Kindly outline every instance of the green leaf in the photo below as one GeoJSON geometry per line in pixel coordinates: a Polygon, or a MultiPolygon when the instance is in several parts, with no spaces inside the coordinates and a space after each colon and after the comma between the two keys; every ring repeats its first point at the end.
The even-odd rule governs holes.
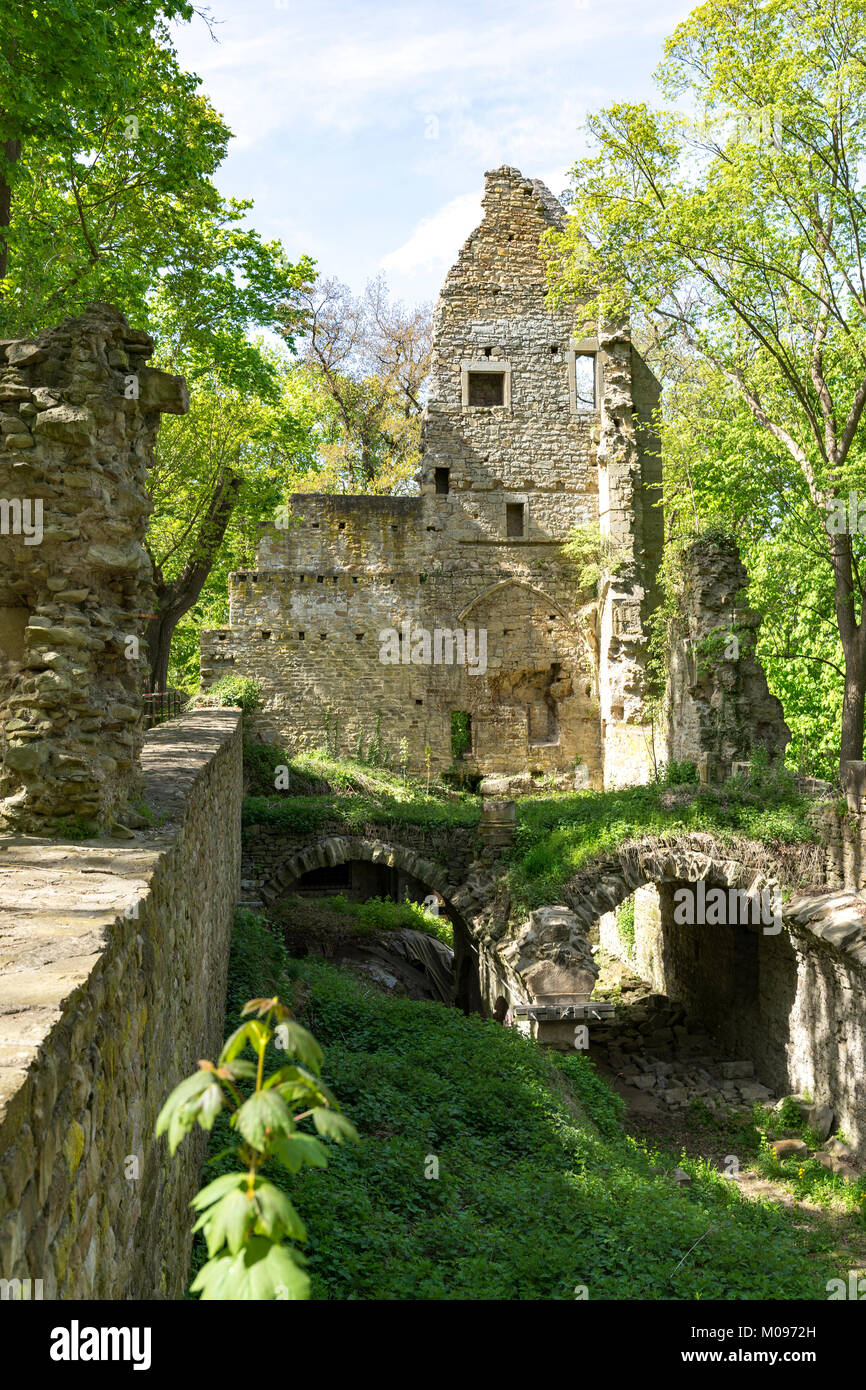
{"type": "Polygon", "coordinates": [[[209,1130],[224,1103],[224,1099],[219,1083],[215,1080],[213,1071],[203,1069],[183,1081],[170,1095],[158,1116],[155,1130],[157,1138],[167,1130],[170,1155],[174,1154],[180,1142],[196,1123],[209,1130]]]}
{"type": "Polygon", "coordinates": [[[321,1136],[332,1138],[341,1144],[346,1139],[358,1141],[359,1137],[354,1125],[341,1113],[324,1107],[315,1107],[312,1112],[312,1117],[316,1128],[321,1136]]]}
{"type": "Polygon", "coordinates": [[[291,1134],[295,1127],[291,1114],[282,1097],[275,1091],[263,1091],[250,1096],[232,1118],[232,1122],[247,1141],[256,1149],[264,1151],[271,1138],[281,1134],[291,1134]]]}
{"type": "Polygon", "coordinates": [[[194,1227],[195,1231],[202,1230],[206,1239],[209,1256],[213,1256],[223,1245],[227,1245],[232,1254],[236,1254],[242,1247],[257,1220],[257,1208],[245,1181],[243,1186],[228,1192],[200,1216],[194,1227]]]}
{"type": "Polygon", "coordinates": [[[233,1061],[251,1040],[249,1032],[250,1024],[246,1023],[235,1030],[226,1041],[220,1054],[218,1061],[220,1066],[233,1061]]]}
{"type": "Polygon", "coordinates": [[[327,1150],[314,1136],[297,1132],[287,1138],[280,1138],[272,1146],[273,1156],[290,1173],[297,1173],[304,1164],[320,1168],[326,1168],[328,1163],[327,1150]]]}
{"type": "Polygon", "coordinates": [[[310,1280],[300,1267],[305,1262],[302,1253],[289,1246],[275,1244],[266,1238],[254,1236],[247,1241],[241,1251],[234,1255],[227,1252],[209,1260],[202,1268],[191,1287],[191,1292],[200,1293],[203,1301],[224,1300],[305,1300],[309,1298],[310,1280]]]}
{"type": "Polygon", "coordinates": [[[307,1237],[303,1222],[286,1194],[272,1184],[263,1180],[258,1180],[255,1189],[255,1202],[258,1209],[258,1231],[274,1240],[278,1240],[285,1236],[298,1241],[306,1241],[307,1237]]]}
{"type": "Polygon", "coordinates": [[[248,1180],[247,1174],[243,1172],[235,1172],[217,1177],[199,1191],[190,1204],[195,1210],[201,1210],[219,1200],[229,1192],[246,1184],[248,1180]]]}
{"type": "Polygon", "coordinates": [[[296,1056],[317,1075],[320,1071],[324,1057],[322,1049],[309,1031],[294,1021],[284,1020],[278,1024],[275,1034],[275,1041],[296,1056]]]}

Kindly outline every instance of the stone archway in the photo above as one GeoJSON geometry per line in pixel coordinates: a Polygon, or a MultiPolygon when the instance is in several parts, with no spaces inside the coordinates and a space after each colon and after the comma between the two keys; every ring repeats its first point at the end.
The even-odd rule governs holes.
{"type": "Polygon", "coordinates": [[[460,887],[451,882],[445,870],[433,861],[406,847],[364,837],[348,836],[329,836],[290,854],[286,858],[261,888],[262,899],[268,907],[290,891],[302,875],[313,870],[358,861],[374,863],[401,870],[439,892],[450,907],[460,887]]]}
{"type": "Polygon", "coordinates": [[[355,863],[367,863],[397,870],[440,894],[444,901],[453,925],[454,953],[455,1003],[466,1011],[483,1011],[484,1006],[478,983],[477,952],[469,925],[456,902],[461,893],[461,886],[453,882],[444,868],[432,860],[407,847],[362,836],[328,836],[289,854],[261,887],[262,900],[269,908],[291,892],[305,874],[317,870],[355,863]]]}
{"type": "Polygon", "coordinates": [[[586,998],[588,968],[592,969],[587,935],[599,918],[615,909],[641,887],[651,884],[691,884],[703,879],[708,885],[737,890],[752,899],[780,901],[779,880],[757,864],[731,858],[711,835],[696,834],[667,838],[655,837],[622,845],[614,854],[592,860],[564,886],[558,904],[533,910],[524,920],[510,922],[503,933],[495,905],[495,884],[487,884],[481,896],[470,883],[457,890],[455,905],[470,924],[488,970],[498,981],[496,988],[506,987],[514,1002],[535,1003],[541,998],[586,998]]]}

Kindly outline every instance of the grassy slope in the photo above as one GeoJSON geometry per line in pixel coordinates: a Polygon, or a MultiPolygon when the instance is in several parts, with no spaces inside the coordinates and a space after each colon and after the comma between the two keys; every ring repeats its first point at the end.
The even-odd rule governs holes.
{"type": "MultiPolygon", "coordinates": [[[[288,962],[270,929],[250,914],[239,914],[232,959],[228,1027],[246,997],[291,989],[302,1015],[326,1050],[325,1078],[362,1134],[361,1145],[334,1150],[328,1170],[274,1178],[290,1187],[308,1230],[313,1296],[319,1299],[573,1299],[577,1285],[586,1285],[591,1299],[826,1298],[825,1281],[834,1272],[822,1257],[809,1256],[788,1215],[741,1200],[723,1179],[695,1164],[692,1188],[679,1191],[618,1128],[618,1102],[583,1057],[553,1058],[511,1031],[441,1006],[388,999],[319,961],[288,962]],[[439,1159],[439,1179],[424,1178],[430,1155],[439,1159]]],[[[227,1132],[219,1121],[211,1144],[214,1155],[226,1144],[227,1132]]],[[[229,1167],[224,1157],[211,1166],[208,1177],[229,1167]]]]}

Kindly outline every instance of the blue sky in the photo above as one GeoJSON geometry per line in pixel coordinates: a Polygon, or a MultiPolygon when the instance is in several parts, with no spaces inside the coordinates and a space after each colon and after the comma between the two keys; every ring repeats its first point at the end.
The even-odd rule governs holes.
{"type": "Polygon", "coordinates": [[[279,237],[293,259],[305,251],[317,259],[322,275],[335,275],[358,289],[383,269],[393,293],[407,302],[434,298],[463,240],[478,222],[484,170],[503,164],[516,165],[526,176],[542,178],[557,195],[567,184],[567,170],[582,151],[585,113],[617,100],[658,100],[652,80],[665,37],[693,6],[673,0],[445,0],[391,4],[356,0],[209,0],[217,43],[199,18],[174,33],[182,63],[201,75],[204,88],[236,134],[217,180],[223,193],[256,200],[252,222],[266,238],[279,237]]]}

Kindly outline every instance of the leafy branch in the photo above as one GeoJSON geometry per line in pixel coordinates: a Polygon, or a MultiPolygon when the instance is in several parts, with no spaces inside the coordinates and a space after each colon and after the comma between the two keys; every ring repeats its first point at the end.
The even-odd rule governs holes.
{"type": "Polygon", "coordinates": [[[261,1174],[265,1164],[275,1162],[293,1175],[306,1166],[327,1167],[327,1150],[316,1136],[299,1130],[299,1123],[310,1118],[318,1135],[341,1142],[358,1139],[357,1132],[320,1079],[323,1052],[311,1034],[291,1018],[288,1008],[276,997],[249,1000],[241,1015],[254,1014],[227,1039],[216,1064],[202,1059],[198,1071],[177,1086],[161,1110],[156,1127],[157,1137],[166,1132],[171,1156],[196,1124],[209,1131],[224,1107],[230,1112],[229,1124],[242,1141],[232,1150],[242,1169],[218,1177],[200,1190],[190,1205],[200,1214],[193,1230],[203,1232],[209,1256],[191,1287],[204,1300],[303,1300],[309,1298],[309,1279],[303,1268],[307,1260],[295,1243],[307,1241],[304,1223],[286,1194],[261,1174]],[[265,1077],[265,1055],[270,1042],[296,1059],[265,1077]],[[241,1084],[252,1080],[255,1087],[246,1095],[241,1084]],[[249,1047],[256,1061],[240,1056],[249,1047]]]}

